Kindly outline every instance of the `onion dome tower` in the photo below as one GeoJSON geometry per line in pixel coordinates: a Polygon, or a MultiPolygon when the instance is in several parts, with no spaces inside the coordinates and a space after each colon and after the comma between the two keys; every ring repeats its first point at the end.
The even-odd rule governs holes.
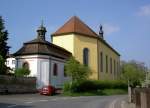
{"type": "Polygon", "coordinates": [[[37,30],[38,35],[37,36],[38,39],[45,40],[45,35],[47,31],[45,27],[43,25],[43,20],[40,26],[37,30]]]}

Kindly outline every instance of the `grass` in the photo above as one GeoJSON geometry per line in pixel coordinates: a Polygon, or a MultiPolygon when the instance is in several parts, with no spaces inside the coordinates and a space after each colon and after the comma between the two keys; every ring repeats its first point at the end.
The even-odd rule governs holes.
{"type": "Polygon", "coordinates": [[[68,92],[66,92],[61,95],[66,96],[95,96],[100,95],[100,94],[92,92],[88,92],[76,93],[68,92]]]}
{"type": "Polygon", "coordinates": [[[119,89],[106,89],[102,91],[102,94],[105,95],[112,95],[123,94],[127,94],[127,90],[119,89]]]}
{"type": "Polygon", "coordinates": [[[123,94],[127,94],[127,90],[119,89],[106,89],[102,90],[95,91],[85,92],[73,93],[75,92],[71,93],[73,92],[65,92],[61,95],[66,96],[102,96],[107,95],[105,96],[112,95],[116,95],[123,94]]]}

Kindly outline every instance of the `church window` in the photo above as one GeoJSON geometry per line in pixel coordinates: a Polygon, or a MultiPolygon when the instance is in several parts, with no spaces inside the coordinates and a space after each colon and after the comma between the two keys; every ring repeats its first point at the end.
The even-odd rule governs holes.
{"type": "Polygon", "coordinates": [[[110,73],[112,73],[112,58],[110,58],[110,73]]]}
{"type": "Polygon", "coordinates": [[[116,73],[116,61],[114,59],[114,76],[116,73]]]}
{"type": "Polygon", "coordinates": [[[108,56],[106,54],[106,74],[108,71],[108,56]]]}
{"type": "Polygon", "coordinates": [[[118,69],[119,65],[118,67],[118,61],[117,64],[115,65],[117,65],[116,70],[117,76],[118,74],[118,69]]]}
{"type": "Polygon", "coordinates": [[[53,75],[56,76],[58,75],[58,67],[56,63],[53,65],[53,75]]]}
{"type": "Polygon", "coordinates": [[[103,71],[103,53],[101,51],[100,56],[100,62],[101,64],[100,65],[100,69],[102,73],[103,71]]]}
{"type": "Polygon", "coordinates": [[[89,49],[88,48],[84,48],[83,51],[83,64],[88,66],[89,62],[89,49]]]}
{"type": "Polygon", "coordinates": [[[22,66],[24,68],[29,69],[29,63],[28,62],[24,62],[22,66]]]}

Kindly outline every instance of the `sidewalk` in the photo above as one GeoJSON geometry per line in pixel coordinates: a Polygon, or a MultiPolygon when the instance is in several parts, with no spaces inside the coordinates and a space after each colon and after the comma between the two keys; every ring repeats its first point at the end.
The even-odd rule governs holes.
{"type": "Polygon", "coordinates": [[[130,103],[126,101],[128,100],[123,100],[121,103],[121,108],[135,108],[135,104],[134,103],[130,103]]]}

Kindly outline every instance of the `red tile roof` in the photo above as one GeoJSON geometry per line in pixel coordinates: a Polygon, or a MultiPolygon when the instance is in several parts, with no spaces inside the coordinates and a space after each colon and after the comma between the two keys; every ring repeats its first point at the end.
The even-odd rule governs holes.
{"type": "Polygon", "coordinates": [[[65,34],[72,33],[76,33],[86,35],[93,37],[97,37],[98,35],[89,27],[82,21],[76,16],[74,16],[68,21],[54,33],[51,35],[53,36],[65,34]]]}
{"type": "Polygon", "coordinates": [[[54,33],[53,32],[52,36],[59,36],[67,34],[74,33],[79,34],[83,36],[87,36],[89,37],[96,38],[102,42],[107,46],[118,55],[120,56],[120,55],[116,50],[111,47],[111,45],[110,45],[103,39],[97,34],[87,25],[76,16],[74,16],[68,21],[54,33]]]}

